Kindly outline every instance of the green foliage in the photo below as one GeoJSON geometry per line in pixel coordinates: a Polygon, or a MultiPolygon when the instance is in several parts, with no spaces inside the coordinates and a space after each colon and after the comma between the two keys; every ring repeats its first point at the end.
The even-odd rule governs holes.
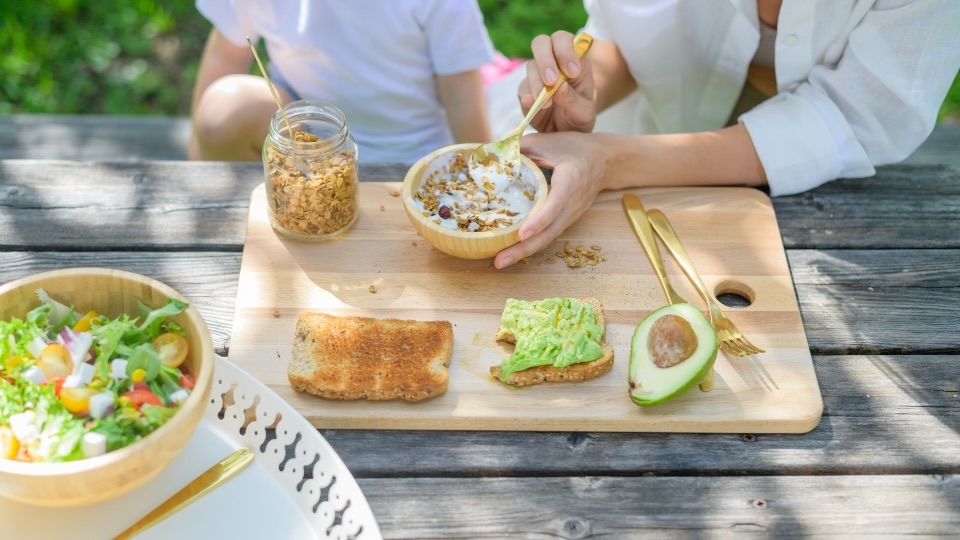
{"type": "MultiPolygon", "coordinates": [[[[0,114],[18,113],[188,115],[193,85],[210,24],[195,9],[193,0],[57,0],[29,1],[0,1],[0,78],[0,114]]],[[[479,0],[494,45],[503,54],[514,57],[530,57],[530,42],[537,34],[548,34],[560,29],[576,32],[585,24],[586,16],[581,0],[479,0]]],[[[940,112],[941,121],[960,121],[960,79],[958,75],[940,112]]]]}
{"type": "Polygon", "coordinates": [[[193,0],[129,0],[125,2],[82,0],[48,0],[39,2],[0,2],[0,66],[0,114],[41,112],[45,113],[152,114],[187,114],[198,61],[210,25],[195,10],[193,0]]]}
{"type": "Polygon", "coordinates": [[[547,0],[527,1],[505,0],[478,0],[494,45],[502,53],[509,57],[531,58],[530,47],[531,40],[538,34],[550,34],[557,30],[566,30],[574,34],[583,27],[587,17],[581,0],[547,0]]]}
{"type": "Polygon", "coordinates": [[[960,123],[960,72],[958,72],[942,106],[938,117],[939,121],[944,122],[960,123]]]}

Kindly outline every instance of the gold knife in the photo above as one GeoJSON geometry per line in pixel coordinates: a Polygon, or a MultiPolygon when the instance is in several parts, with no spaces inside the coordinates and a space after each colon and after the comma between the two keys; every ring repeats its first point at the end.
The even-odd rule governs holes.
{"type": "MultiPolygon", "coordinates": [[[[626,215],[631,224],[633,229],[653,267],[665,292],[669,304],[689,303],[675,291],[670,283],[663,265],[652,226],[647,214],[639,198],[633,194],[625,194],[622,198],[622,203],[626,215]]],[[[699,384],[700,389],[705,392],[710,391],[714,385],[714,373],[711,369],[708,374],[703,378],[699,384]]]]}
{"type": "Polygon", "coordinates": [[[130,538],[137,533],[148,528],[199,499],[215,489],[233,477],[252,463],[255,456],[249,449],[243,448],[234,452],[201,474],[179,491],[137,522],[117,536],[114,540],[121,540],[130,538]]]}
{"type": "Polygon", "coordinates": [[[634,194],[625,194],[622,198],[622,204],[626,215],[632,226],[635,233],[652,265],[666,295],[668,304],[689,303],[676,292],[670,283],[664,268],[652,227],[640,199],[634,194]]]}

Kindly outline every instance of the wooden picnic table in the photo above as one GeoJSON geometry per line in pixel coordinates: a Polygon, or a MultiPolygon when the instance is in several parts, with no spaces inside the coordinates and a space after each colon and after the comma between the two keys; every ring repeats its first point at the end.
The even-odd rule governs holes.
{"type": "MultiPolygon", "coordinates": [[[[884,166],[873,179],[839,180],[807,193],[773,199],[824,403],[823,418],[814,430],[803,435],[330,430],[320,430],[359,481],[386,538],[462,538],[493,537],[566,538],[655,536],[714,537],[755,534],[766,536],[960,536],[960,170],[957,165],[884,166]]],[[[261,164],[170,161],[119,162],[0,159],[0,283],[42,271],[75,266],[107,266],[136,272],[167,282],[194,302],[209,325],[218,353],[228,356],[250,192],[262,179],[261,164]]],[[[362,165],[359,173],[364,181],[400,181],[407,168],[394,165],[362,165]]]]}

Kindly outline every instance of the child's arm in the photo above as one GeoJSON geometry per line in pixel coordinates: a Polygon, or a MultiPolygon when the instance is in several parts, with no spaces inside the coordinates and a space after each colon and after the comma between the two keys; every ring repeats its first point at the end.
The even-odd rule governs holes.
{"type": "Polygon", "coordinates": [[[480,68],[451,75],[438,76],[437,81],[439,98],[447,114],[448,122],[454,138],[457,143],[473,142],[478,143],[490,141],[492,137],[480,68]]]}
{"type": "MultiPolygon", "coordinates": [[[[227,75],[247,73],[253,60],[253,55],[249,48],[235,45],[226,39],[215,27],[209,35],[203,51],[192,96],[191,111],[192,116],[196,114],[197,107],[204,92],[214,81],[227,75]]],[[[191,133],[188,149],[188,158],[193,159],[200,159],[200,151],[195,134],[191,133]]]]}

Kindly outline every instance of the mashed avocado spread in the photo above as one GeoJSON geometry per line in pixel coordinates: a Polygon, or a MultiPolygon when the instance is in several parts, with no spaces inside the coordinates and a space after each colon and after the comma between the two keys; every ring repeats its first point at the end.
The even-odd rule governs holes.
{"type": "Polygon", "coordinates": [[[507,300],[501,322],[503,329],[513,334],[517,340],[514,353],[501,364],[500,380],[506,382],[511,373],[542,365],[550,365],[561,368],[577,363],[592,361],[602,356],[603,352],[599,342],[603,333],[602,327],[597,324],[593,308],[590,304],[583,303],[573,298],[553,298],[536,301],[511,299],[507,300]]]}

